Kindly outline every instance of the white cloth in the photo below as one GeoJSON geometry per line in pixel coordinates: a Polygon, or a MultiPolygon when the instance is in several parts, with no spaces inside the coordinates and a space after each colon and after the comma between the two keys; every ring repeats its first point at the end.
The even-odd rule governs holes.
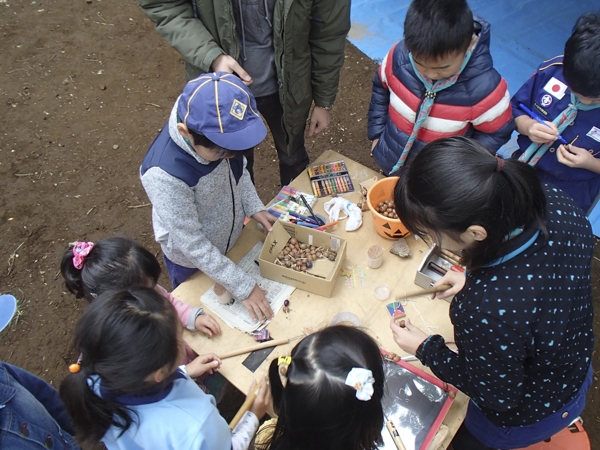
{"type": "Polygon", "coordinates": [[[348,220],[345,227],[346,231],[356,231],[362,224],[362,211],[357,205],[341,197],[335,197],[324,204],[324,211],[328,214],[330,222],[338,220],[342,220],[348,217],[348,220]],[[340,213],[344,213],[345,217],[340,217],[340,213]]]}

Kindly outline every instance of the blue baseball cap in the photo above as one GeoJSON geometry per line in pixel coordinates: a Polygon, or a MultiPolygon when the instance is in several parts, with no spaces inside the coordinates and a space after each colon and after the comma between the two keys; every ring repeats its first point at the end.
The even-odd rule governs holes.
{"type": "Polygon", "coordinates": [[[259,144],[266,136],[267,131],[256,105],[255,99],[248,87],[235,75],[227,72],[219,72],[203,74],[187,83],[178,101],[178,110],[179,120],[191,130],[203,135],[219,146],[229,150],[246,150],[259,144]]]}

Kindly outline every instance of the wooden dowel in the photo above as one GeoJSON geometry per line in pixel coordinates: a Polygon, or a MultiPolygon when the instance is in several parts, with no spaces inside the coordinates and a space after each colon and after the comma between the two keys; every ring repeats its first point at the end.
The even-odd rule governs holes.
{"type": "Polygon", "coordinates": [[[232,431],[241,419],[244,414],[252,405],[257,396],[257,392],[261,385],[263,379],[259,379],[255,388],[253,391],[249,393],[244,402],[232,420],[229,425],[230,430],[232,431]]]}
{"type": "Polygon", "coordinates": [[[388,430],[398,450],[406,450],[406,448],[403,443],[401,439],[397,430],[391,420],[387,420],[386,425],[386,427],[388,430]]]}
{"type": "Polygon", "coordinates": [[[288,338],[286,338],[268,341],[251,346],[245,348],[234,350],[218,356],[221,360],[251,352],[262,349],[286,344],[290,341],[288,338]]]}
{"type": "Polygon", "coordinates": [[[415,291],[404,295],[400,295],[396,297],[397,300],[401,300],[419,296],[432,294],[450,289],[453,286],[446,284],[441,285],[427,289],[423,289],[419,291],[415,291]]]}
{"type": "Polygon", "coordinates": [[[459,265],[461,264],[460,257],[460,256],[454,253],[444,249],[440,249],[440,251],[441,255],[442,255],[456,264],[459,265]]]}

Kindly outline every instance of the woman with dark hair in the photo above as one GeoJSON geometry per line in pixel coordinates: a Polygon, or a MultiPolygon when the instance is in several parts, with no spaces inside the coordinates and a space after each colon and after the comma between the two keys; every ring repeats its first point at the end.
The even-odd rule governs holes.
{"type": "Polygon", "coordinates": [[[271,363],[269,373],[274,408],[278,415],[277,424],[264,427],[258,434],[256,448],[262,450],[293,450],[306,449],[351,450],[375,450],[381,442],[381,435],[384,419],[381,401],[383,395],[384,381],[383,362],[377,343],[363,331],[352,327],[339,325],[326,328],[307,337],[295,346],[290,356],[278,358],[271,363]],[[286,379],[285,386],[282,382],[282,377],[286,379]]]}
{"type": "Polygon", "coordinates": [[[398,215],[411,233],[431,239],[441,247],[461,253],[467,274],[449,271],[436,285],[448,284],[453,287],[437,295],[442,298],[455,294],[449,309],[459,353],[451,352],[440,335],[429,336],[407,320],[404,328],[391,324],[395,340],[402,349],[414,354],[442,380],[455,386],[471,398],[465,421],[454,441],[455,449],[521,448],[546,439],[567,426],[582,412],[592,375],[591,354],[593,348],[591,266],[594,243],[588,220],[569,196],[553,186],[540,185],[533,168],[516,160],[504,160],[491,154],[481,144],[467,138],[455,137],[435,141],[425,146],[401,176],[393,194],[398,215]]]}
{"type": "MultiPolygon", "coordinates": [[[[188,374],[184,366],[178,367],[184,352],[182,329],[173,306],[154,289],[142,288],[134,290],[104,293],[89,305],[76,327],[75,336],[75,347],[80,356],[77,366],[61,383],[59,392],[82,443],[93,444],[102,441],[109,450],[122,449],[185,449],[246,450],[269,404],[269,390],[265,382],[259,389],[256,399],[232,433],[216,407],[214,397],[204,393],[188,374]]],[[[251,389],[257,388],[254,382],[251,389]]]]}

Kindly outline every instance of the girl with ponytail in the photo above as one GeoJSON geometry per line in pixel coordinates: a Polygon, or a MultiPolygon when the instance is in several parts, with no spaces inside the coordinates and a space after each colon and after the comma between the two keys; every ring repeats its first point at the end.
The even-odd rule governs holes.
{"type": "Polygon", "coordinates": [[[258,432],[256,450],[292,450],[307,449],[350,450],[374,450],[382,443],[381,435],[384,419],[381,402],[384,386],[383,362],[377,343],[366,333],[356,328],[340,325],[326,328],[307,337],[296,345],[289,356],[273,360],[269,369],[269,375],[275,412],[279,415],[277,421],[265,426],[258,432]]]}
{"type": "Polygon", "coordinates": [[[466,418],[454,441],[454,448],[478,449],[527,447],[548,438],[570,424],[582,412],[592,375],[590,360],[593,347],[591,265],[594,242],[588,220],[567,194],[552,186],[540,184],[533,168],[517,160],[504,160],[492,154],[476,141],[460,136],[435,141],[425,146],[403,171],[395,189],[394,200],[398,215],[408,230],[461,255],[466,273],[450,271],[435,285],[448,284],[450,288],[438,295],[439,299],[454,295],[450,305],[450,317],[453,324],[458,354],[447,347],[442,336],[427,334],[406,320],[403,329],[391,321],[394,339],[402,349],[417,356],[440,379],[457,387],[471,398],[466,418]]]}
{"type": "MultiPolygon", "coordinates": [[[[199,331],[209,337],[221,333],[220,326],[212,316],[205,314],[203,308],[190,306],[177,299],[158,284],[161,268],[155,256],[133,239],[123,236],[100,239],[97,243],[81,241],[72,243],[63,256],[61,264],[61,272],[65,281],[65,287],[78,298],[84,298],[90,303],[104,292],[110,290],[123,290],[138,287],[151,287],[172,303],[183,326],[192,331],[199,331]]],[[[199,356],[186,344],[186,351],[182,362],[187,363],[199,356]]],[[[210,371],[218,369],[219,364],[202,356],[206,364],[211,363],[210,371]]]]}
{"type": "Polygon", "coordinates": [[[266,412],[269,396],[268,387],[262,386],[251,409],[231,434],[228,426],[217,410],[214,398],[204,393],[188,375],[185,366],[178,367],[184,352],[182,329],[173,306],[162,296],[153,289],[141,288],[129,291],[109,292],[100,295],[85,311],[76,328],[74,343],[80,357],[76,369],[63,380],[60,387],[60,395],[72,419],[79,439],[85,444],[94,444],[102,441],[109,450],[140,448],[207,449],[215,450],[246,449],[258,426],[258,421],[266,412]]]}

